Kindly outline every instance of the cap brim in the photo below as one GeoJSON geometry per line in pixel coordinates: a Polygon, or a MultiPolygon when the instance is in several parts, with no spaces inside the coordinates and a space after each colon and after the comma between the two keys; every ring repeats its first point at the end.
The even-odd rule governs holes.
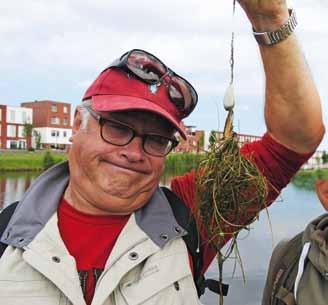
{"type": "Polygon", "coordinates": [[[180,126],[180,122],[164,109],[157,105],[145,99],[130,96],[112,95],[97,95],[92,97],[92,109],[96,111],[108,111],[113,112],[113,111],[136,110],[141,110],[150,111],[160,115],[169,121],[177,130],[185,141],[187,136],[180,126]]]}

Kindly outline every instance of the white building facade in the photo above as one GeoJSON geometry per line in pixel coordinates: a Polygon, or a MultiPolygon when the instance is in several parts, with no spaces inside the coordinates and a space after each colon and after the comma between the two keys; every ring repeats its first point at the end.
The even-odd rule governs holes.
{"type": "Polygon", "coordinates": [[[11,149],[26,149],[27,145],[27,141],[26,137],[24,133],[24,124],[32,124],[33,116],[32,109],[21,107],[7,106],[6,111],[6,147],[4,148],[11,149]]]}
{"type": "MultiPolygon", "coordinates": [[[[34,128],[35,131],[40,134],[41,139],[40,140],[42,147],[40,148],[49,147],[54,148],[58,148],[62,146],[63,145],[69,145],[71,144],[69,140],[72,135],[72,129],[59,128],[49,127],[41,127],[37,128],[34,128]]],[[[36,138],[34,135],[33,139],[32,144],[34,148],[37,148],[36,138]]]]}

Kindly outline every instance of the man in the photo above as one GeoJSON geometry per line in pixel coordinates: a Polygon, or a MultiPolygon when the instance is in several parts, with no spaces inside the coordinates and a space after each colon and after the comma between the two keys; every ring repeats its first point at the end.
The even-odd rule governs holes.
{"type": "MultiPolygon", "coordinates": [[[[165,156],[177,145],[174,135],[176,131],[185,136],[179,125],[180,121],[194,109],[197,101],[197,94],[189,83],[171,71],[157,58],[143,50],[133,50],[123,56],[100,75],[86,92],[82,105],[77,109],[73,125],[72,146],[69,152],[68,164],[61,164],[44,173],[26,193],[17,207],[2,237],[2,242],[8,245],[0,261],[0,301],[6,305],[31,304],[117,305],[126,304],[200,304],[192,275],[192,267],[186,246],[182,238],[186,231],[175,220],[167,199],[158,186],[163,169],[165,156]]],[[[252,155],[253,160],[270,181],[269,204],[316,148],[324,134],[319,97],[293,32],[293,28],[289,27],[274,45],[263,45],[266,34],[258,34],[267,82],[266,91],[265,118],[268,130],[261,141],[249,144],[241,149],[246,156],[252,155]]],[[[264,1],[243,0],[239,2],[245,10],[254,29],[260,33],[275,31],[292,21],[285,2],[280,0],[264,1]]],[[[192,172],[172,181],[172,190],[192,209],[195,205],[195,180],[192,172]]],[[[204,250],[204,272],[216,253],[206,244],[204,250]]]]}
{"type": "Polygon", "coordinates": [[[318,179],[315,184],[315,188],[319,199],[326,213],[318,216],[306,225],[304,231],[300,232],[290,239],[283,239],[278,243],[273,251],[270,261],[263,293],[261,304],[266,305],[277,304],[275,305],[285,304],[312,305],[325,304],[328,296],[327,271],[327,258],[328,250],[327,245],[328,211],[328,180],[324,179],[318,179]]]}

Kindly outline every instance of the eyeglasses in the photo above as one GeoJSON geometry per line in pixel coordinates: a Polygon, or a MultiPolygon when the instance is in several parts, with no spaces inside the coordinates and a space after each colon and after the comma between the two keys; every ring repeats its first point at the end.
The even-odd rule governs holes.
{"type": "Polygon", "coordinates": [[[99,122],[100,127],[100,134],[102,139],[106,142],[113,145],[118,146],[124,146],[128,144],[136,137],[142,137],[142,145],[143,149],[147,154],[158,157],[163,157],[170,153],[179,143],[176,139],[171,138],[167,137],[157,134],[141,134],[131,127],[127,125],[117,121],[110,119],[104,118],[94,111],[89,107],[84,107],[91,115],[94,118],[99,122]]]}
{"type": "Polygon", "coordinates": [[[150,90],[156,90],[156,86],[163,84],[167,86],[170,99],[179,111],[181,118],[188,116],[192,112],[196,105],[198,100],[197,92],[189,82],[174,72],[155,56],[143,50],[138,49],[134,49],[124,54],[107,68],[118,67],[126,70],[131,73],[144,82],[151,85],[150,90]]]}

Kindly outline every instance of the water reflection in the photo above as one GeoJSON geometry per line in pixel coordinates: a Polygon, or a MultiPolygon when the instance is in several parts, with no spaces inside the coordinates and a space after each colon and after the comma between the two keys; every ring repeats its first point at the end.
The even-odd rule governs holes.
{"type": "MultiPolygon", "coordinates": [[[[304,229],[305,224],[315,217],[325,212],[320,204],[315,192],[299,189],[290,184],[282,193],[281,197],[277,200],[269,210],[272,227],[272,234],[268,224],[269,222],[265,211],[261,213],[259,220],[253,225],[250,232],[241,232],[240,237],[239,248],[241,255],[246,276],[246,284],[243,283],[241,268],[237,268],[234,278],[232,277],[234,262],[233,260],[227,262],[224,267],[224,279],[230,286],[229,294],[225,301],[225,305],[259,305],[261,298],[267,268],[273,245],[283,238],[290,237],[304,229]]],[[[0,208],[8,204],[21,198],[25,190],[35,179],[39,173],[12,173],[8,174],[0,174],[0,208]]],[[[218,297],[209,291],[202,298],[203,304],[210,305],[218,304],[218,297]]],[[[169,185],[172,176],[182,174],[182,171],[169,171],[162,177],[161,184],[165,185],[169,185]]],[[[208,277],[213,278],[217,277],[217,268],[214,260],[207,273],[208,277]]]]}
{"type": "MultiPolygon", "coordinates": [[[[13,202],[17,201],[21,199],[24,193],[35,179],[42,173],[40,172],[0,172],[0,210],[7,206],[9,204],[13,202]]],[[[182,175],[184,170],[174,170],[166,171],[163,175],[161,179],[161,185],[169,186],[171,180],[173,176],[182,175]]]]}
{"type": "Polygon", "coordinates": [[[21,199],[25,191],[31,184],[40,173],[38,172],[11,172],[9,173],[0,173],[0,210],[5,207],[9,204],[16,201],[21,199]]]}
{"type": "MultiPolygon", "coordinates": [[[[225,305],[260,305],[265,278],[269,261],[274,245],[282,239],[294,236],[298,232],[302,231],[307,223],[319,215],[325,212],[320,203],[314,191],[300,189],[291,184],[287,188],[283,190],[282,194],[274,204],[268,209],[272,226],[272,233],[269,224],[268,217],[265,211],[261,212],[259,220],[253,224],[250,232],[241,232],[239,244],[239,248],[246,276],[246,283],[243,282],[241,269],[237,267],[234,278],[232,277],[234,264],[233,260],[227,261],[224,267],[224,279],[230,286],[230,290],[228,295],[225,299],[225,305]]],[[[210,292],[203,297],[203,303],[207,305],[218,304],[216,296],[210,292]]],[[[208,277],[216,277],[218,273],[215,261],[210,267],[207,273],[208,277]]]]}

